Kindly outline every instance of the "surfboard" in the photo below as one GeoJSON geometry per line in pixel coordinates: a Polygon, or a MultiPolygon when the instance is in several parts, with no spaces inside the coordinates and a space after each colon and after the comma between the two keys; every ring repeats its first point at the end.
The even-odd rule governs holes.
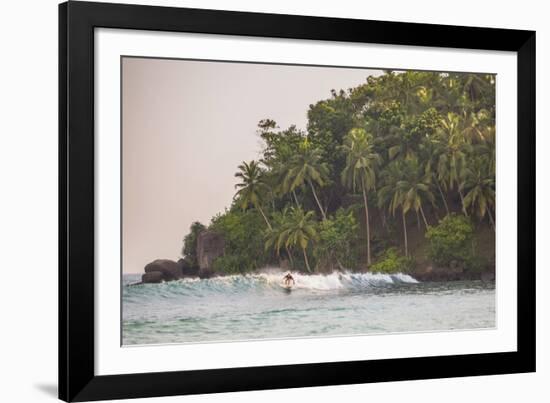
{"type": "Polygon", "coordinates": [[[290,292],[293,288],[295,286],[291,285],[280,284],[280,285],[286,292],[290,292]]]}

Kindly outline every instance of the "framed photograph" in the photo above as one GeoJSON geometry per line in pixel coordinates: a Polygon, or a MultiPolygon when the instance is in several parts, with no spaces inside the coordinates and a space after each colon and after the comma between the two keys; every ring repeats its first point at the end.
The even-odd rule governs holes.
{"type": "Polygon", "coordinates": [[[59,210],[59,397],[66,402],[528,372],[535,371],[535,32],[527,31],[83,2],[59,5],[59,210]]]}

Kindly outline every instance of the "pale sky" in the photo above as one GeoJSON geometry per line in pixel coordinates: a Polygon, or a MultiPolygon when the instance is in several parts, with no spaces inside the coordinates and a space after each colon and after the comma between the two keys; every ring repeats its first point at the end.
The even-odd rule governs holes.
{"type": "Polygon", "coordinates": [[[263,144],[256,132],[258,120],[269,118],[275,120],[282,129],[294,123],[298,128],[306,129],[308,105],[330,97],[330,89],[347,89],[363,83],[368,75],[380,75],[379,70],[295,66],[133,58],[123,58],[123,80],[122,199],[123,273],[140,273],[147,263],[159,258],[178,259],[186,235],[192,222],[197,220],[207,225],[212,217],[230,206],[234,192],[236,167],[243,161],[257,160],[263,144]]]}

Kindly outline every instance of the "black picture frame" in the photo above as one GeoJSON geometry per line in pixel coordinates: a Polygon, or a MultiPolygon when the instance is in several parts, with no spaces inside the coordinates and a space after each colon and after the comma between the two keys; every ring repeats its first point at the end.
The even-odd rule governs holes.
{"type": "Polygon", "coordinates": [[[296,16],[118,4],[77,2],[59,4],[59,398],[66,401],[82,401],[330,385],[527,372],[535,372],[535,32],[515,30],[296,16]],[[112,28],[281,38],[508,51],[517,52],[518,158],[518,197],[517,325],[517,352],[513,352],[324,363],[96,376],[94,368],[94,28],[112,28]]]}

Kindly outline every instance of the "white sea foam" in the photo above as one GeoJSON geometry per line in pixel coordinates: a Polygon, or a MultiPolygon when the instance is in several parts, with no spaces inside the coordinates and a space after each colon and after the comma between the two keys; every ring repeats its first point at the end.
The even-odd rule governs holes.
{"type": "MultiPolygon", "coordinates": [[[[409,275],[401,273],[392,274],[372,273],[334,272],[328,274],[304,274],[296,272],[290,272],[295,280],[295,288],[300,289],[325,290],[333,290],[349,288],[367,287],[386,284],[411,283],[417,283],[419,282],[409,275]]],[[[284,273],[272,269],[261,273],[250,275],[250,277],[263,279],[269,284],[281,284],[284,273]]]]}
{"type": "MultiPolygon", "coordinates": [[[[155,292],[185,294],[238,293],[256,289],[269,288],[278,288],[283,285],[283,277],[289,271],[283,271],[278,268],[268,268],[252,274],[219,276],[207,279],[191,278],[180,279],[176,281],[159,284],[154,287],[155,292]]],[[[291,272],[295,282],[293,288],[299,290],[325,291],[350,289],[359,290],[401,284],[410,284],[419,283],[412,276],[402,273],[391,274],[373,273],[357,273],[346,271],[348,272],[334,272],[326,274],[308,274],[297,272],[291,272]]]]}

